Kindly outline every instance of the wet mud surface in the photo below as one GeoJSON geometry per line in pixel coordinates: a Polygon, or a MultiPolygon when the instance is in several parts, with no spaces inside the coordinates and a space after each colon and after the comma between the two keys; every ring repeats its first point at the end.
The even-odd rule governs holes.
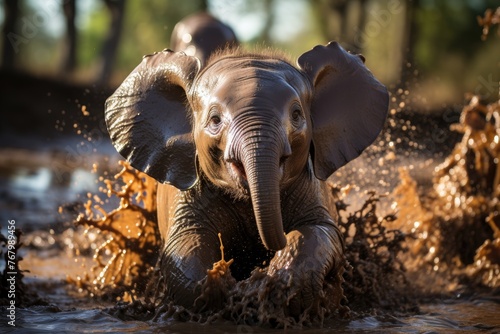
{"type": "MultiPolygon", "coordinates": [[[[222,310],[214,312],[202,307],[200,312],[194,313],[173,304],[162,293],[163,281],[155,265],[161,244],[155,222],[155,183],[146,176],[131,169],[117,157],[105,142],[82,151],[92,140],[82,141],[78,135],[44,150],[3,146],[0,183],[2,243],[2,287],[7,287],[8,221],[13,219],[23,232],[16,247],[19,274],[16,278],[17,326],[38,332],[51,331],[99,332],[105,328],[115,332],[164,332],[263,333],[275,328],[314,333],[341,332],[444,332],[462,331],[491,332],[500,331],[500,219],[498,213],[498,113],[498,103],[483,104],[477,99],[444,115],[438,123],[422,124],[417,116],[403,114],[398,106],[405,93],[393,95],[396,100],[386,130],[372,148],[330,180],[332,199],[339,213],[338,221],[346,240],[347,264],[342,278],[324,286],[323,297],[315,310],[310,310],[298,318],[289,317],[282,307],[290,296],[287,286],[271,291],[271,278],[264,269],[256,269],[250,278],[238,282],[231,275],[231,259],[225,259],[221,248],[221,261],[215,264],[201,283],[202,291],[216,284],[225,286],[229,293],[222,310]],[[446,145],[430,145],[425,139],[433,136],[435,130],[445,137],[446,145]]],[[[6,318],[9,299],[2,290],[2,318],[6,318]]],[[[13,330],[2,320],[0,327],[13,330]]],[[[198,303],[207,303],[201,294],[198,303]]]]}

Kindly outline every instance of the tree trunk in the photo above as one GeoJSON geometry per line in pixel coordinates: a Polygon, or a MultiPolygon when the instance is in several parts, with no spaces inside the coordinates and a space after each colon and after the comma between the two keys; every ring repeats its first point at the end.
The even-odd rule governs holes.
{"type": "Polygon", "coordinates": [[[76,0],[67,0],[63,2],[63,9],[66,22],[66,38],[64,46],[64,51],[62,69],[63,73],[73,72],[76,67],[76,59],[77,37],[77,33],[75,24],[76,10],[76,0]]]}
{"type": "Polygon", "coordinates": [[[15,64],[15,53],[14,47],[9,39],[9,34],[15,33],[17,23],[19,14],[19,8],[17,0],[4,0],[4,10],[5,18],[2,37],[2,67],[5,69],[12,69],[15,64]]]}
{"type": "Polygon", "coordinates": [[[415,17],[416,15],[416,11],[419,6],[419,0],[414,0],[407,3],[405,12],[406,18],[405,32],[404,36],[406,37],[402,44],[402,51],[404,56],[403,61],[401,65],[401,71],[400,86],[405,89],[412,80],[414,76],[413,72],[415,67],[414,60],[414,49],[416,42],[417,38],[418,28],[415,17]]]}
{"type": "Polygon", "coordinates": [[[104,43],[101,55],[98,76],[98,84],[107,84],[111,76],[113,65],[118,47],[122,29],[125,9],[125,0],[104,0],[111,15],[111,24],[108,35],[104,43]]]}

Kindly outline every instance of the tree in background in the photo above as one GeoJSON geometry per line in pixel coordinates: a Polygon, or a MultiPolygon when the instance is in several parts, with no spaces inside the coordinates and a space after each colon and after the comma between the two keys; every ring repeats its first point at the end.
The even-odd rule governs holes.
{"type": "Polygon", "coordinates": [[[197,11],[207,10],[208,4],[206,0],[195,0],[191,1],[177,0],[166,1],[162,0],[142,1],[108,0],[86,2],[91,5],[90,17],[80,17],[80,25],[75,25],[80,13],[79,7],[84,1],[66,0],[61,2],[61,12],[64,17],[64,31],[60,38],[52,36],[47,31],[48,21],[58,14],[54,6],[60,3],[55,1],[47,2],[47,6],[35,7],[36,3],[18,0],[4,0],[2,6],[4,17],[2,33],[2,68],[9,69],[17,68],[26,71],[36,71],[62,74],[67,78],[76,76],[102,84],[107,84],[114,70],[118,67],[130,72],[130,64],[136,64],[144,53],[153,52],[168,46],[169,37],[175,23],[185,16],[197,11]],[[128,36],[125,40],[120,39],[122,35],[128,36]]]}
{"type": "Polygon", "coordinates": [[[97,80],[99,84],[106,84],[110,79],[112,70],[120,40],[124,20],[125,4],[125,0],[104,0],[110,16],[111,20],[110,26],[106,37],[102,47],[99,61],[97,80]]]}
{"type": "Polygon", "coordinates": [[[63,54],[62,72],[64,73],[73,72],[77,65],[76,61],[77,51],[77,31],[75,23],[76,13],[76,0],[67,0],[63,2],[63,10],[65,18],[66,27],[66,31],[63,54]]]}
{"type": "Polygon", "coordinates": [[[362,51],[362,46],[359,39],[355,37],[359,32],[363,30],[366,22],[366,10],[367,0],[357,0],[353,1],[341,0],[311,0],[311,4],[316,17],[319,23],[320,31],[325,40],[334,40],[338,41],[344,45],[349,47],[351,51],[358,53],[362,51]]]}
{"type": "Polygon", "coordinates": [[[15,62],[15,51],[13,47],[9,47],[10,43],[9,37],[9,33],[14,32],[16,28],[16,26],[20,12],[17,0],[4,0],[4,25],[2,31],[2,67],[8,69],[13,69],[15,62]]]}
{"type": "Polygon", "coordinates": [[[483,13],[487,7],[496,7],[495,0],[466,0],[462,1],[444,0],[423,1],[415,0],[259,0],[150,0],[146,2],[133,0],[114,0],[77,0],[56,1],[38,2],[23,0],[0,0],[3,10],[3,31],[2,68],[20,68],[25,71],[50,74],[71,73],[70,79],[106,83],[111,76],[112,82],[119,82],[140,60],[143,55],[169,47],[169,38],[174,25],[184,17],[197,11],[221,9],[218,18],[227,23],[239,24],[239,17],[245,17],[246,27],[258,33],[243,41],[246,46],[268,45],[283,49],[295,57],[314,45],[332,40],[340,41],[347,50],[364,54],[371,69],[384,83],[401,86],[414,81],[418,69],[419,81],[440,99],[459,98],[464,91],[476,90],[477,81],[484,91],[486,86],[482,82],[492,82],[488,77],[497,75],[486,65],[498,58],[499,47],[487,41],[481,44],[477,37],[480,29],[471,18],[483,13]],[[50,3],[60,9],[50,12],[50,20],[64,17],[66,30],[59,35],[47,31],[48,24],[31,20],[50,3]],[[17,51],[11,47],[7,33],[17,33],[22,37],[23,24],[30,20],[35,23],[36,32],[25,39],[18,39],[17,51]],[[301,31],[296,30],[289,37],[282,26],[301,26],[301,31]],[[442,86],[435,89],[436,82],[442,86]]]}
{"type": "MultiPolygon", "coordinates": [[[[130,72],[140,61],[143,55],[152,53],[169,47],[170,35],[176,23],[186,16],[193,13],[206,10],[208,4],[206,0],[172,0],[168,1],[162,0],[150,0],[146,2],[134,0],[127,3],[127,8],[125,12],[122,35],[127,38],[122,38],[118,47],[118,52],[116,60],[114,64],[114,75],[116,78],[116,82],[123,80],[124,76],[130,72]]],[[[93,61],[95,58],[90,49],[82,50],[82,57],[86,62],[93,61]]],[[[91,37],[88,32],[95,31],[96,34],[98,29],[91,26],[96,23],[89,19],[88,24],[85,28],[86,38],[91,37]]],[[[93,15],[103,15],[97,12],[93,15]]],[[[92,38],[99,38],[95,34],[92,38]]]]}

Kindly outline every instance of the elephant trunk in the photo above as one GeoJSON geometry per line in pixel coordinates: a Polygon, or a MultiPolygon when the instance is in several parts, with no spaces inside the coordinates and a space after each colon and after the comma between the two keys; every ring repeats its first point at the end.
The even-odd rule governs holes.
{"type": "Polygon", "coordinates": [[[280,181],[282,174],[280,163],[284,160],[281,158],[285,155],[280,144],[281,140],[276,140],[276,136],[257,136],[261,138],[252,137],[253,139],[248,140],[242,156],[242,162],[247,178],[252,203],[257,226],[261,240],[266,248],[272,250],[280,250],[286,246],[286,239],[284,235],[280,199],[280,181]]]}

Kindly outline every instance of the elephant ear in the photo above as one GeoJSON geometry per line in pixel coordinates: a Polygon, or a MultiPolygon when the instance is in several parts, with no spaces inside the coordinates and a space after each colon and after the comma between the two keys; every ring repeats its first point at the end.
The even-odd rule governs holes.
{"type": "Polygon", "coordinates": [[[387,115],[389,99],[387,90],[372,74],[366,67],[362,56],[348,53],[337,42],[331,42],[326,46],[318,46],[300,56],[298,60],[298,65],[306,74],[313,85],[313,92],[311,106],[311,117],[313,125],[313,143],[312,156],[315,174],[320,180],[325,180],[335,171],[351,160],[359,156],[363,150],[373,142],[383,128],[387,115]]]}
{"type": "Polygon", "coordinates": [[[171,184],[180,189],[187,189],[196,183],[197,177],[195,162],[195,147],[191,132],[191,127],[189,114],[191,109],[187,103],[186,94],[200,68],[200,63],[198,59],[181,53],[175,53],[169,49],[152,55],[145,56],[143,60],[107,100],[105,106],[105,119],[112,142],[120,154],[129,161],[132,166],[154,178],[159,182],[171,184]]]}

